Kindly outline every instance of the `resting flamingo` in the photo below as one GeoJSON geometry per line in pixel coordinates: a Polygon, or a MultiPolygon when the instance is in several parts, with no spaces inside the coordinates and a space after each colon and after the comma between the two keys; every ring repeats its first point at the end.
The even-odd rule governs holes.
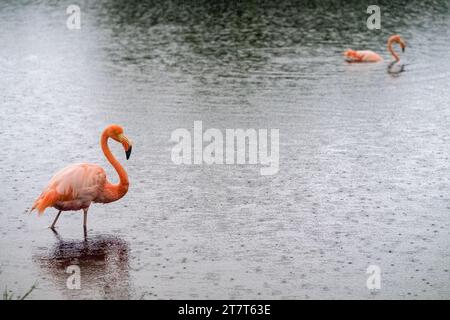
{"type": "MultiPolygon", "coordinates": [[[[357,50],[348,49],[344,53],[347,62],[378,62],[384,59],[378,54],[372,51],[368,50],[361,50],[355,51],[357,50]]],[[[399,35],[393,35],[388,39],[387,46],[388,50],[394,59],[394,63],[398,62],[400,59],[398,54],[394,51],[392,47],[393,43],[398,43],[404,53],[406,45],[405,43],[399,35]]]]}
{"type": "Polygon", "coordinates": [[[59,211],[50,228],[54,230],[55,225],[62,211],[72,211],[83,210],[84,214],[83,225],[85,232],[87,227],[87,214],[91,203],[109,203],[120,199],[127,193],[129,186],[128,176],[125,170],[112,154],[108,146],[108,139],[110,138],[122,144],[126,154],[127,161],[130,156],[132,148],[132,142],[124,135],[122,127],[118,125],[110,125],[102,133],[100,142],[102,150],[105,156],[117,172],[120,180],[118,184],[112,184],[107,180],[105,170],[98,165],[85,163],[70,165],[55,174],[39,197],[34,203],[31,210],[37,209],[40,215],[44,212],[47,207],[54,207],[59,211]]]}

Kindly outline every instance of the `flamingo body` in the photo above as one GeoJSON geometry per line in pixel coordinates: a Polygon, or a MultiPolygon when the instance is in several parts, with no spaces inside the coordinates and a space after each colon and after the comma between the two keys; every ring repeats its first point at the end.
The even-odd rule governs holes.
{"type": "MultiPolygon", "coordinates": [[[[88,207],[93,203],[107,203],[118,200],[124,196],[128,191],[129,183],[127,173],[117,160],[113,156],[107,144],[108,139],[111,138],[116,141],[122,143],[128,160],[131,152],[131,142],[123,133],[123,129],[119,126],[115,125],[111,125],[104,130],[101,139],[101,147],[107,159],[117,171],[120,181],[118,184],[112,184],[108,181],[105,170],[101,167],[95,164],[83,163],[70,165],[59,171],[53,176],[44,190],[34,203],[31,211],[37,209],[39,213],[43,213],[46,208],[53,207],[60,211],[70,211],[83,210],[85,214],[85,224],[88,207]]],[[[59,213],[51,227],[53,228],[59,216],[59,213]]]]}
{"type": "Polygon", "coordinates": [[[38,211],[45,210],[46,207],[52,206],[59,210],[65,211],[87,209],[92,202],[98,202],[103,199],[102,194],[105,188],[106,176],[104,169],[97,165],[84,163],[82,164],[74,164],[70,165],[56,173],[50,181],[40,196],[36,201],[35,206],[38,211]]]}
{"type": "Polygon", "coordinates": [[[344,54],[348,62],[378,62],[383,60],[383,58],[378,54],[370,50],[359,50],[355,51],[355,50],[348,49],[344,54]]]}

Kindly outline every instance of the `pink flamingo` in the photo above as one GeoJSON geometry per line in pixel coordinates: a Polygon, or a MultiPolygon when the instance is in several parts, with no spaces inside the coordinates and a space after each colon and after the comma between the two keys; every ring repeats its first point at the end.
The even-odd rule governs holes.
{"type": "Polygon", "coordinates": [[[83,210],[84,214],[83,226],[86,233],[87,223],[87,215],[89,207],[92,202],[97,203],[109,203],[120,199],[127,193],[129,186],[128,176],[125,170],[112,154],[108,146],[108,139],[110,138],[122,144],[126,154],[127,161],[130,156],[132,148],[132,142],[125,136],[121,127],[117,125],[109,125],[103,132],[101,136],[101,147],[104,154],[107,159],[118,173],[120,181],[118,184],[111,184],[107,179],[105,170],[98,165],[85,163],[70,165],[55,174],[47,186],[39,197],[34,203],[31,210],[37,209],[40,215],[44,212],[47,207],[54,207],[59,211],[50,228],[54,230],[55,225],[62,211],[72,211],[83,210]]]}
{"type": "MultiPolygon", "coordinates": [[[[378,54],[372,51],[368,50],[362,50],[356,51],[351,49],[347,49],[344,53],[347,62],[378,62],[384,59],[378,54]]],[[[404,53],[406,45],[405,43],[399,35],[393,35],[388,39],[387,46],[388,50],[394,58],[394,62],[398,62],[400,59],[397,53],[392,48],[393,43],[398,43],[404,53]]]]}

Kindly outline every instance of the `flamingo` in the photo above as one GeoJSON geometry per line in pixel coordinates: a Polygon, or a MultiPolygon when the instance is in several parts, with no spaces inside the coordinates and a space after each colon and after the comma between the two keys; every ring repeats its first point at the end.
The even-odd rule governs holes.
{"type": "Polygon", "coordinates": [[[83,163],[70,165],[55,174],[41,194],[34,203],[30,212],[37,209],[40,215],[44,212],[46,208],[53,207],[59,211],[50,227],[53,231],[57,221],[62,211],[72,211],[83,210],[84,215],[83,226],[86,235],[87,225],[87,216],[88,210],[92,202],[97,203],[108,203],[119,200],[127,193],[129,186],[128,176],[125,170],[111,152],[108,146],[108,139],[110,138],[122,144],[128,161],[132,148],[132,143],[124,134],[123,128],[118,125],[110,125],[104,129],[100,141],[102,150],[105,156],[117,172],[120,180],[118,184],[112,184],[107,179],[105,170],[101,167],[95,164],[83,163]]]}
{"type": "MultiPolygon", "coordinates": [[[[384,59],[378,54],[372,51],[368,50],[363,50],[355,51],[357,50],[348,49],[344,53],[347,62],[379,62],[384,59]]],[[[391,64],[391,65],[398,62],[400,59],[397,53],[392,48],[393,43],[398,43],[404,53],[406,45],[400,36],[396,34],[391,36],[388,40],[387,45],[388,50],[395,60],[391,64]]]]}

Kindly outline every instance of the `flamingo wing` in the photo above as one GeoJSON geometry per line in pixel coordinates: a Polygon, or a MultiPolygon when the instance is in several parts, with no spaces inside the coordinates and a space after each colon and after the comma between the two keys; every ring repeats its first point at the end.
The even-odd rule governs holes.
{"type": "Polygon", "coordinates": [[[37,209],[41,214],[48,207],[56,206],[62,210],[78,210],[88,206],[99,194],[103,190],[106,180],[106,174],[103,168],[97,165],[91,164],[73,164],[61,170],[54,175],[47,186],[37,200],[33,204],[32,210],[37,209]]]}

